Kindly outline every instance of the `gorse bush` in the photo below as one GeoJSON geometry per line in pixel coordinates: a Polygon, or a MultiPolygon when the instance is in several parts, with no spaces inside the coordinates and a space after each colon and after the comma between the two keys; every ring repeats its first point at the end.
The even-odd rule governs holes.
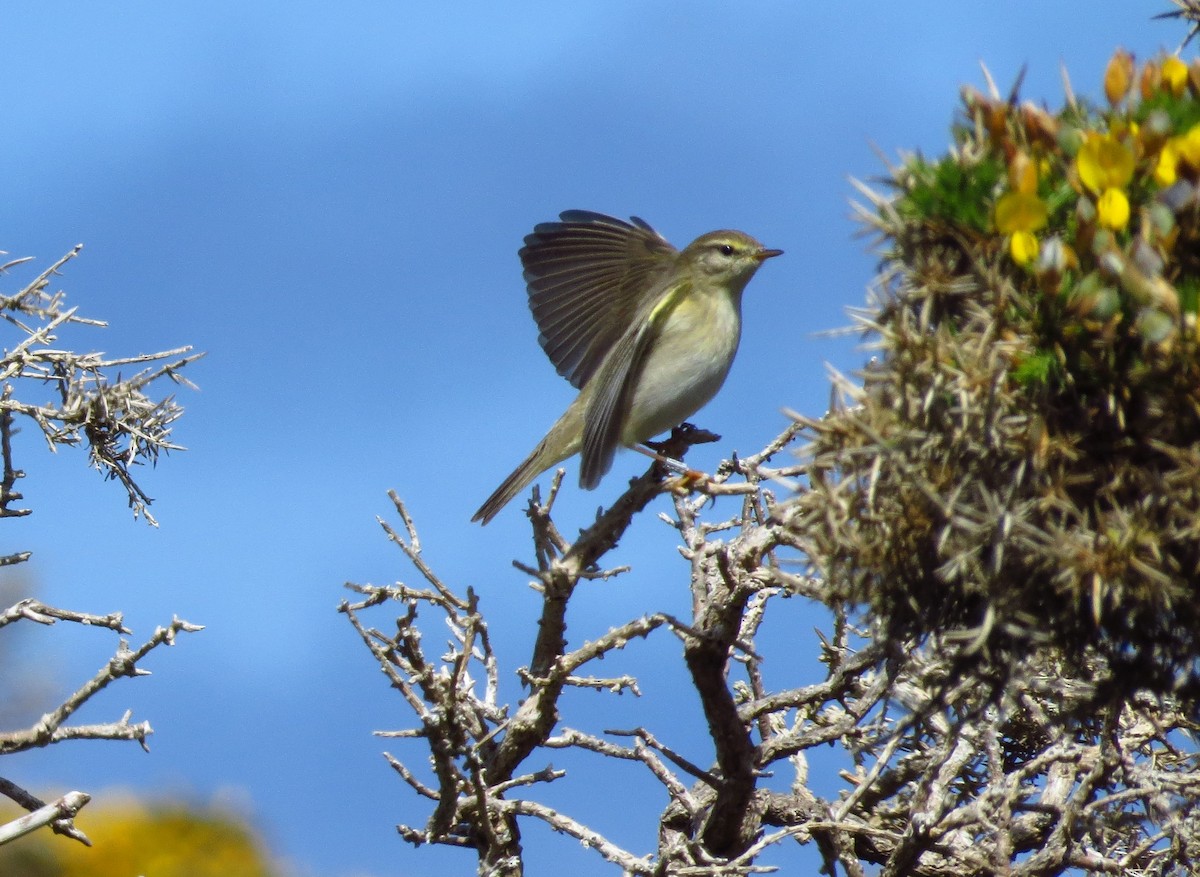
{"type": "Polygon", "coordinates": [[[873,308],[859,315],[877,353],[858,386],[844,383],[845,404],[809,425],[812,490],[798,499],[792,525],[817,572],[847,601],[865,605],[893,637],[948,635],[973,641],[975,653],[1004,656],[1046,646],[1109,694],[1144,685],[1162,691],[1200,687],[1200,353],[1196,319],[1200,281],[1200,64],[1165,56],[1138,66],[1126,52],[1115,54],[1104,77],[1105,106],[1090,105],[1070,95],[1058,112],[968,88],[950,151],[940,158],[907,157],[891,170],[884,194],[862,187],[870,202],[861,214],[880,242],[882,265],[873,308]]]}

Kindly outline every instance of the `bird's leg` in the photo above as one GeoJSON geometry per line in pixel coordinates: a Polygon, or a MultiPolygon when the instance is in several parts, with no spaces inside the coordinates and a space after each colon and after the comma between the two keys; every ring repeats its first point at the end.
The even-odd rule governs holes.
{"type": "Polygon", "coordinates": [[[671,480],[669,487],[672,491],[689,490],[691,485],[699,481],[706,480],[709,476],[702,472],[689,467],[673,455],[681,457],[684,452],[694,444],[715,442],[720,440],[720,436],[685,422],[672,430],[670,437],[662,442],[647,441],[640,445],[634,445],[633,449],[650,457],[668,469],[679,474],[680,478],[671,480]]]}
{"type": "Polygon", "coordinates": [[[652,459],[673,471],[683,474],[693,472],[682,461],[666,456],[660,449],[665,442],[648,442],[643,444],[630,446],[632,449],[652,459]]]}

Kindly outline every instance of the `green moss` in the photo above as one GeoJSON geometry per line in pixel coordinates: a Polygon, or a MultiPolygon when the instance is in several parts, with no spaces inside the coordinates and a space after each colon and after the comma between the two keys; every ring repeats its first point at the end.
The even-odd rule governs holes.
{"type": "Polygon", "coordinates": [[[1159,92],[1139,104],[1132,117],[1140,124],[1144,124],[1155,112],[1163,112],[1170,121],[1172,133],[1177,134],[1185,133],[1192,127],[1200,122],[1200,105],[1190,93],[1180,97],[1164,92],[1159,92]]]}
{"type": "Polygon", "coordinates": [[[1052,351],[1039,351],[1024,358],[1014,367],[1011,373],[1013,378],[1019,385],[1026,386],[1035,385],[1042,386],[1049,383],[1058,366],[1058,358],[1052,351]]]}
{"type": "Polygon", "coordinates": [[[985,233],[990,228],[992,204],[997,186],[1005,172],[999,160],[989,158],[967,168],[951,156],[931,164],[917,156],[908,165],[911,181],[896,206],[902,214],[914,219],[941,220],[985,233]]]}

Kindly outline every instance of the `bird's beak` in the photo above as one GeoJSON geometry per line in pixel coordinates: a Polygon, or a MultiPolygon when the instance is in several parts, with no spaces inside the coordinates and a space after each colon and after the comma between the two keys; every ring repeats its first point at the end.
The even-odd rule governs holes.
{"type": "Polygon", "coordinates": [[[767,259],[782,255],[784,251],[780,249],[775,249],[763,248],[757,252],[756,257],[761,263],[767,259]]]}

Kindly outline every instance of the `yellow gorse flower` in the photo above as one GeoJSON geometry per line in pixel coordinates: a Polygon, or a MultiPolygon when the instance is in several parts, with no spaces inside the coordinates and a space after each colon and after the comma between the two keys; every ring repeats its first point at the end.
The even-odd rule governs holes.
{"type": "Polygon", "coordinates": [[[1161,73],[1162,81],[1169,91],[1177,97],[1182,96],[1187,86],[1188,80],[1188,66],[1182,60],[1175,56],[1169,56],[1162,62],[1161,73]]]}
{"type": "Polygon", "coordinates": [[[1119,137],[1112,133],[1087,132],[1076,158],[1076,166],[1079,178],[1085,187],[1099,196],[1096,206],[1098,223],[1103,227],[1115,231],[1123,230],[1128,223],[1130,215],[1130,204],[1124,190],[1132,180],[1135,168],[1135,156],[1133,150],[1119,137]]]}
{"type": "Polygon", "coordinates": [[[1175,138],[1180,158],[1194,170],[1200,170],[1200,122],[1191,128],[1184,134],[1179,137],[1175,138]]]}
{"type": "Polygon", "coordinates": [[[1115,231],[1123,230],[1130,219],[1130,206],[1128,198],[1122,189],[1113,187],[1105,190],[1098,200],[1097,205],[1097,221],[1103,227],[1115,231]]]}
{"type": "Polygon", "coordinates": [[[1033,171],[1033,164],[1029,163],[1025,166],[1029,171],[1017,174],[1018,189],[1008,191],[998,199],[994,212],[994,222],[998,231],[1009,236],[1009,253],[1016,263],[1023,266],[1031,264],[1038,257],[1039,243],[1034,233],[1047,225],[1049,211],[1047,205],[1036,195],[1036,175],[1033,171]]]}
{"type": "Polygon", "coordinates": [[[1048,219],[1048,209],[1043,201],[1034,194],[1017,191],[1009,191],[999,198],[995,208],[994,219],[998,231],[1005,234],[1020,232],[1035,232],[1044,227],[1048,219]]]}
{"type": "Polygon", "coordinates": [[[1173,185],[1178,178],[1181,165],[1185,165],[1194,172],[1200,171],[1200,122],[1185,133],[1168,139],[1161,148],[1154,163],[1152,175],[1155,183],[1164,188],[1173,185]]]}
{"type": "Polygon", "coordinates": [[[1009,252],[1014,262],[1022,266],[1030,265],[1039,255],[1039,243],[1037,238],[1033,233],[1026,231],[1017,231],[1011,235],[1009,242],[1009,252]]]}
{"type": "Polygon", "coordinates": [[[1155,162],[1153,172],[1153,178],[1156,184],[1164,188],[1174,185],[1178,177],[1178,166],[1180,159],[1179,138],[1171,138],[1162,147],[1155,162]]]}
{"type": "Polygon", "coordinates": [[[1008,176],[1011,189],[999,198],[994,209],[994,223],[998,231],[1010,236],[1008,244],[1010,255],[1016,263],[1023,266],[1031,264],[1038,257],[1039,243],[1034,233],[1047,225],[1049,213],[1047,206],[1037,194],[1039,166],[1022,150],[1013,156],[1008,167],[1008,176]]]}
{"type": "Polygon", "coordinates": [[[1132,179],[1135,166],[1135,157],[1133,151],[1115,135],[1086,132],[1083,143],[1076,157],[1076,165],[1081,182],[1096,195],[1110,188],[1125,188],[1132,179]]]}
{"type": "Polygon", "coordinates": [[[1134,58],[1127,50],[1119,49],[1112,57],[1106,69],[1104,80],[1104,88],[1106,97],[1110,103],[1115,106],[1123,100],[1129,91],[1132,84],[1135,72],[1134,58]]]}

